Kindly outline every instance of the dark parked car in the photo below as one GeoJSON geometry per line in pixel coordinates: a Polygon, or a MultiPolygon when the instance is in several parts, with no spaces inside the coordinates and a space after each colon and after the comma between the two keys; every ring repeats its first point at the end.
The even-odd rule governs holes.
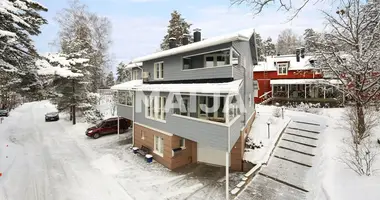
{"type": "Polygon", "coordinates": [[[8,117],[9,115],[9,111],[4,109],[1,109],[0,112],[0,117],[8,117]]]}
{"type": "MultiPolygon", "coordinates": [[[[112,134],[116,134],[117,132],[118,119],[116,116],[115,118],[111,118],[104,120],[100,122],[96,125],[87,129],[85,134],[89,137],[96,139],[102,136],[103,135],[112,134]]],[[[120,127],[120,133],[123,133],[127,131],[130,126],[131,128],[132,123],[131,120],[129,120],[125,118],[120,117],[119,119],[120,127]]]]}
{"type": "Polygon", "coordinates": [[[51,112],[46,114],[45,115],[45,119],[46,123],[48,121],[58,121],[59,119],[59,113],[57,112],[51,112]]]}

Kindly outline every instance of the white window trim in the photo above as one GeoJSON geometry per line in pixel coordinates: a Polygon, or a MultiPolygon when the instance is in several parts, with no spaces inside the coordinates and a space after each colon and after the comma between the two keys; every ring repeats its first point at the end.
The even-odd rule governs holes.
{"type": "Polygon", "coordinates": [[[164,139],[162,137],[154,135],[154,149],[153,153],[155,153],[155,154],[160,156],[163,157],[164,149],[164,139]],[[162,147],[162,152],[157,151],[156,149],[160,149],[156,147],[158,146],[157,145],[156,142],[157,144],[156,140],[159,139],[158,142],[160,147],[162,147]]]}
{"type": "Polygon", "coordinates": [[[166,123],[165,116],[165,107],[164,98],[166,101],[166,97],[160,96],[146,96],[145,101],[145,116],[146,118],[164,123],[166,123]],[[148,101],[151,109],[148,116],[148,101]],[[160,116],[158,116],[159,114],[159,109],[161,109],[160,116]],[[157,105],[159,104],[160,101],[161,103],[161,105],[157,105]]]}
{"type": "Polygon", "coordinates": [[[138,71],[136,70],[132,70],[132,80],[137,80],[138,78],[138,71]]]}
{"type": "Polygon", "coordinates": [[[176,114],[172,114],[172,116],[182,118],[189,120],[197,121],[199,122],[211,124],[215,125],[228,127],[229,125],[225,123],[221,123],[208,120],[200,118],[196,118],[192,117],[184,116],[176,114]]]}
{"type": "Polygon", "coordinates": [[[277,63],[277,75],[288,75],[288,71],[289,65],[288,63],[277,63]],[[282,71],[280,74],[280,66],[281,68],[285,67],[286,71],[286,73],[282,73],[282,71]]]}
{"type": "Polygon", "coordinates": [[[160,62],[155,62],[154,65],[154,80],[162,80],[163,78],[164,69],[163,64],[164,62],[162,61],[160,62]],[[160,67],[158,77],[157,79],[157,66],[158,66],[160,67]]]}
{"type": "Polygon", "coordinates": [[[181,146],[179,147],[183,150],[186,149],[186,139],[185,138],[181,138],[181,141],[183,141],[183,146],[181,146]]]}
{"type": "MultiPolygon", "coordinates": [[[[229,66],[232,64],[228,64],[224,63],[223,65],[217,65],[217,61],[218,63],[217,58],[219,56],[221,56],[226,58],[226,55],[224,54],[218,53],[214,53],[216,54],[208,54],[204,55],[204,68],[211,68],[223,66],[229,66]],[[213,57],[213,66],[209,67],[205,64],[208,62],[206,60],[207,57],[213,57]]],[[[230,61],[231,63],[231,60],[230,61]]]]}

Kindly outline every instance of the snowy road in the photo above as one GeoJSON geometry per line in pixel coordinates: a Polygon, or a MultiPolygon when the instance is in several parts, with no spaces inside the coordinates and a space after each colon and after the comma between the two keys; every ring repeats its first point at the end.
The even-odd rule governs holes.
{"type": "Polygon", "coordinates": [[[95,168],[91,165],[92,161],[97,159],[97,155],[92,151],[86,145],[78,144],[76,140],[70,137],[71,132],[67,128],[68,122],[64,121],[44,123],[44,114],[55,109],[50,104],[42,103],[28,103],[12,111],[10,117],[5,119],[0,126],[0,174],[0,200],[11,200],[77,200],[89,199],[94,200],[132,199],[119,183],[112,177],[102,173],[99,169],[95,168]]]}

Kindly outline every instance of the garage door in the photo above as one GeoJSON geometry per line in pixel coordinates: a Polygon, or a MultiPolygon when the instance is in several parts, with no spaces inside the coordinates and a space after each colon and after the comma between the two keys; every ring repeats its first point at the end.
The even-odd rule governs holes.
{"type": "Polygon", "coordinates": [[[197,143],[197,156],[198,162],[200,162],[214,165],[225,166],[226,162],[225,156],[226,158],[226,152],[208,147],[208,146],[197,143]]]}

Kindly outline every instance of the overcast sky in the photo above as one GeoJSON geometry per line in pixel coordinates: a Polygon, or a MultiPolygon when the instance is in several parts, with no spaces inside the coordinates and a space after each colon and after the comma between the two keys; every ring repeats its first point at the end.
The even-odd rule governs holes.
{"type": "MultiPolygon", "coordinates": [[[[265,38],[270,37],[275,40],[279,32],[287,28],[292,28],[297,34],[302,34],[306,28],[313,28],[317,30],[323,29],[323,17],[320,12],[321,4],[307,6],[299,16],[289,23],[288,20],[289,14],[282,12],[270,7],[257,17],[253,17],[248,7],[244,5],[238,6],[231,6],[229,0],[80,0],[87,5],[91,11],[103,16],[107,16],[112,23],[112,42],[111,53],[115,62],[114,66],[121,61],[129,62],[133,58],[154,52],[158,49],[166,30],[170,17],[170,13],[174,10],[178,10],[187,21],[193,24],[192,29],[197,28],[202,28],[202,38],[207,38],[248,28],[253,28],[265,38]]],[[[55,51],[57,50],[49,45],[57,36],[58,27],[54,19],[58,12],[67,6],[67,0],[36,0],[48,8],[49,12],[42,14],[50,23],[42,28],[42,34],[35,38],[37,49],[42,53],[55,51]]]]}

